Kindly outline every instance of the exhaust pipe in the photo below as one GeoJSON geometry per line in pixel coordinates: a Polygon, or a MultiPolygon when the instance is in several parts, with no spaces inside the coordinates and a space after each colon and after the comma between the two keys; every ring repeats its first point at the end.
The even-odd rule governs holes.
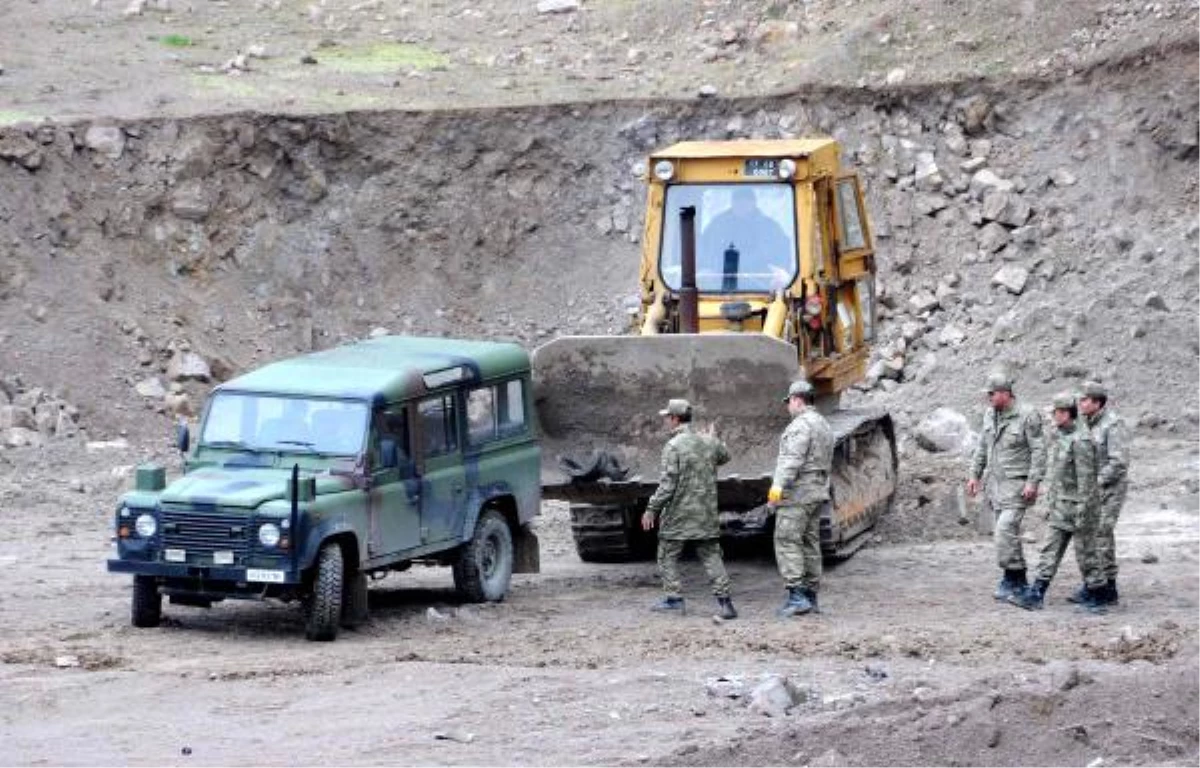
{"type": "Polygon", "coordinates": [[[681,237],[681,255],[680,320],[682,333],[699,333],[698,312],[698,293],[696,283],[695,220],[695,206],[685,206],[680,209],[681,237]]]}

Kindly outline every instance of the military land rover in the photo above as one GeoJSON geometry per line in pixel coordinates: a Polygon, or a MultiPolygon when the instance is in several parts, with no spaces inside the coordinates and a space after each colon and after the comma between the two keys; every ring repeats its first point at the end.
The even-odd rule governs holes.
{"type": "Polygon", "coordinates": [[[178,432],[185,473],[168,485],[163,466],[143,465],[136,470],[136,487],[121,498],[115,514],[116,556],[108,561],[108,571],[133,574],[131,623],[142,628],[160,624],[164,595],[173,603],[205,607],[227,598],[296,600],[303,604],[307,638],[332,641],[340,630],[366,619],[368,579],[420,563],[451,566],[455,586],[469,602],[501,601],[514,573],[539,571],[538,541],[529,525],[540,507],[539,456],[527,352],[514,344],[435,338],[384,336],[270,364],[217,386],[208,399],[194,442],[185,425],[178,432]]]}

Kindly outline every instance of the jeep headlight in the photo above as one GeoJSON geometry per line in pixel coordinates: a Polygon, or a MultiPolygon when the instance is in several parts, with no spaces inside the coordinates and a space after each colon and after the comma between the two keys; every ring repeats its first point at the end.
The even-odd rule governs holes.
{"type": "Polygon", "coordinates": [[[277,546],[280,540],[280,529],[275,523],[266,523],[259,527],[258,534],[259,542],[266,547],[273,547],[277,546]]]}
{"type": "Polygon", "coordinates": [[[157,533],[157,520],[152,514],[144,513],[137,517],[135,524],[135,529],[138,535],[144,538],[151,538],[157,533]]]}
{"type": "Polygon", "coordinates": [[[786,158],[781,160],[778,166],[778,174],[781,179],[790,179],[796,174],[796,163],[790,159],[786,158]]]}
{"type": "Polygon", "coordinates": [[[665,182],[670,180],[674,177],[675,169],[674,164],[667,160],[660,160],[655,163],[653,170],[655,177],[661,181],[665,182]]]}

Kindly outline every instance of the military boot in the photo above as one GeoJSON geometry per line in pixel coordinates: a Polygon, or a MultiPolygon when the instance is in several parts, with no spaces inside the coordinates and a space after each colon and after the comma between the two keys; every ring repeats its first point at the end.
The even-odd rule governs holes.
{"type": "Polygon", "coordinates": [[[684,597],[667,596],[651,606],[650,610],[654,612],[673,612],[682,615],[686,614],[684,597]]]}
{"type": "Polygon", "coordinates": [[[1067,600],[1072,603],[1077,604],[1081,604],[1088,600],[1089,596],[1089,591],[1085,583],[1079,586],[1072,594],[1068,596],[1067,600]]]}
{"type": "Polygon", "coordinates": [[[806,614],[812,611],[813,607],[801,588],[795,587],[790,587],[788,591],[787,597],[782,607],[777,611],[777,615],[781,618],[786,618],[798,615],[806,614]]]}
{"type": "Polygon", "coordinates": [[[819,606],[817,592],[815,589],[807,588],[803,588],[801,591],[808,600],[812,607],[810,612],[817,614],[821,613],[819,606]]]}
{"type": "Polygon", "coordinates": [[[1098,614],[1102,614],[1106,613],[1106,606],[1111,602],[1108,593],[1108,584],[1094,588],[1085,588],[1087,593],[1086,597],[1078,603],[1080,609],[1090,613],[1098,614]]]}
{"type": "Polygon", "coordinates": [[[1015,570],[1013,569],[1005,569],[1003,578],[998,584],[994,597],[997,600],[1004,601],[1021,592],[1026,587],[1026,578],[1024,569],[1015,570]]]}
{"type": "Polygon", "coordinates": [[[726,620],[736,619],[738,615],[730,597],[727,596],[723,597],[717,597],[718,611],[719,618],[726,620]]]}
{"type": "Polygon", "coordinates": [[[1114,605],[1119,603],[1119,596],[1117,586],[1116,578],[1109,578],[1107,584],[1107,592],[1106,596],[1109,603],[1114,605]]]}
{"type": "Polygon", "coordinates": [[[1039,579],[1033,584],[1027,586],[1007,599],[1007,602],[1018,606],[1027,610],[1037,610],[1043,608],[1044,595],[1049,585],[1048,581],[1039,579]]]}

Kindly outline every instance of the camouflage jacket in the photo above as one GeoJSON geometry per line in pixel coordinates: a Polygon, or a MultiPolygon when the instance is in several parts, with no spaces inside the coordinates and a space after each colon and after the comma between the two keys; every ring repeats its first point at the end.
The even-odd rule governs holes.
{"type": "Polygon", "coordinates": [[[978,479],[982,477],[986,468],[990,467],[996,478],[1002,481],[1019,479],[1035,485],[1041,482],[1045,472],[1046,456],[1041,416],[1034,409],[1015,404],[1000,413],[989,407],[984,414],[983,427],[972,461],[971,478],[978,479]]]}
{"type": "Polygon", "coordinates": [[[1052,509],[1060,501],[1083,503],[1093,501],[1096,490],[1096,447],[1086,427],[1077,423],[1068,429],[1056,428],[1050,442],[1047,476],[1049,487],[1047,499],[1052,509]]]}
{"type": "Polygon", "coordinates": [[[781,505],[801,504],[830,500],[829,483],[834,447],[834,435],[828,423],[814,408],[807,408],[804,412],[794,417],[781,436],[778,456],[772,484],[783,491],[781,505]]]}
{"type": "Polygon", "coordinates": [[[1097,482],[1102,487],[1110,487],[1120,483],[1126,479],[1128,471],[1128,437],[1124,422],[1119,415],[1106,405],[1105,407],[1091,417],[1086,419],[1086,423],[1097,448],[1097,482]]]}
{"type": "Polygon", "coordinates": [[[645,509],[657,517],[660,539],[691,539],[714,538],[719,537],[719,526],[717,496],[717,467],[729,461],[730,456],[724,443],[718,439],[697,434],[686,423],[674,430],[662,453],[660,482],[645,509]]]}

